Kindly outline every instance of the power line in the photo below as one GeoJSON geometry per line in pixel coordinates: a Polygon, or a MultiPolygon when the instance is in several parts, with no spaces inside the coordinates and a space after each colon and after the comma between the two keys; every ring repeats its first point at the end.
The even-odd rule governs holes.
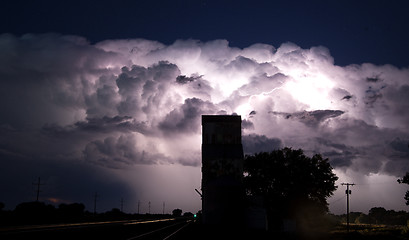
{"type": "Polygon", "coordinates": [[[390,182],[378,182],[366,183],[356,184],[354,185],[360,186],[375,185],[396,185],[396,181],[392,181],[390,182]]]}
{"type": "Polygon", "coordinates": [[[343,196],[339,198],[329,203],[329,204],[333,204],[345,198],[345,196],[343,196]]]}

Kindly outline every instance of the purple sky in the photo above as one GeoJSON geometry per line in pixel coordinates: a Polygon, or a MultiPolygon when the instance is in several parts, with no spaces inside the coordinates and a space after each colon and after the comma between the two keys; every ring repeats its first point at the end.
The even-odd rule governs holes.
{"type": "MultiPolygon", "coordinates": [[[[136,14],[134,34],[126,34],[132,24],[128,21],[128,28],[117,24],[118,35],[110,28],[118,19],[118,13],[113,16],[111,22],[95,22],[107,8],[89,14],[88,30],[68,24],[71,14],[61,16],[55,13],[56,7],[43,5],[34,12],[25,8],[7,16],[10,25],[2,25],[0,39],[0,181],[1,201],[11,210],[18,202],[35,200],[35,186],[31,185],[40,177],[45,184],[41,188],[40,200],[58,203],[83,202],[89,210],[93,209],[93,193],[98,192],[98,211],[105,211],[119,206],[123,197],[125,212],[136,212],[140,201],[140,212],[147,212],[150,200],[152,213],[162,213],[163,201],[167,212],[179,207],[184,211],[196,212],[201,206],[200,198],[194,189],[200,189],[201,173],[201,134],[200,115],[205,114],[238,114],[243,117],[243,148],[247,154],[285,147],[302,148],[308,156],[318,152],[329,158],[339,178],[339,188],[329,201],[331,212],[340,213],[345,212],[345,196],[342,182],[356,183],[351,196],[351,210],[367,212],[370,208],[381,206],[388,209],[407,210],[403,197],[408,187],[395,181],[409,170],[409,66],[399,54],[409,54],[408,46],[400,43],[408,37],[396,30],[398,22],[406,17],[397,15],[388,22],[372,22],[376,17],[363,14],[361,22],[350,22],[341,10],[350,9],[352,21],[366,8],[343,5],[336,1],[330,6],[319,4],[309,6],[311,16],[302,11],[301,5],[291,11],[285,3],[280,5],[285,11],[297,13],[297,23],[309,18],[293,32],[310,31],[310,35],[285,35],[285,28],[265,28],[265,37],[257,18],[245,22],[239,17],[245,6],[230,9],[227,1],[216,7],[213,2],[202,1],[196,4],[187,4],[182,15],[166,12],[173,9],[160,8],[153,17],[146,13],[136,14]],[[163,30],[170,23],[158,21],[169,15],[175,31],[166,35],[155,35],[155,29],[163,30]],[[236,22],[228,18],[218,26],[215,22],[225,9],[236,22]],[[210,5],[216,16],[203,24],[203,16],[210,5]],[[328,40],[329,34],[350,33],[338,42],[328,40]],[[253,29],[257,33],[236,37],[242,24],[247,31],[253,29]],[[336,12],[339,18],[319,22],[317,17],[331,16],[329,12],[336,12]],[[328,29],[329,23],[334,31],[322,35],[313,33],[328,29]],[[395,43],[383,34],[387,30],[394,34],[395,43]],[[366,33],[353,32],[363,26],[369,26],[366,33]],[[201,25],[208,35],[197,34],[201,25]],[[355,45],[343,44],[356,37],[355,45]],[[140,22],[138,18],[145,19],[150,28],[140,22]],[[93,23],[102,30],[94,33],[93,23]],[[209,25],[216,26],[212,36],[209,25]],[[373,43],[369,40],[372,36],[379,36],[373,43]],[[376,48],[383,43],[388,50],[376,48]],[[55,19],[54,26],[45,16],[55,19]],[[222,29],[232,31],[223,36],[222,29]],[[186,32],[178,27],[182,22],[186,32]],[[350,51],[345,51],[344,46],[350,46],[350,51]],[[369,52],[365,42],[373,49],[369,52]],[[401,52],[393,52],[398,46],[401,52]]],[[[375,15],[399,13],[399,3],[387,8],[380,2],[369,7],[375,15]]],[[[66,6],[67,12],[77,11],[78,22],[92,4],[66,6]]],[[[293,25],[286,14],[285,25],[289,30],[293,25]]],[[[140,9],[150,9],[148,5],[141,5],[140,9]]],[[[9,11],[17,7],[10,3],[9,11]]],[[[176,7],[185,3],[177,1],[176,7]]],[[[278,22],[271,20],[272,27],[278,22]]]]}

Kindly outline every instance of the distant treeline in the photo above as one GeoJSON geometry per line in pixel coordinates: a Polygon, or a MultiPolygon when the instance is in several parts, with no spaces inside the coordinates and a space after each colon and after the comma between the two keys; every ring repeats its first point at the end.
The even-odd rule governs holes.
{"type": "MultiPolygon", "coordinates": [[[[16,206],[15,210],[9,211],[3,211],[4,204],[0,202],[0,226],[11,225],[42,224],[60,223],[81,222],[97,221],[143,219],[153,219],[165,218],[173,216],[180,217],[182,214],[182,210],[178,209],[173,210],[173,214],[128,214],[120,211],[119,209],[115,208],[109,211],[102,213],[96,213],[85,211],[85,205],[81,203],[61,204],[57,207],[43,202],[25,202],[16,206]]],[[[188,212],[183,214],[183,216],[189,217],[194,215],[188,212]]]]}
{"type": "MultiPolygon", "coordinates": [[[[371,224],[392,225],[405,225],[409,224],[409,213],[405,211],[401,211],[387,210],[382,207],[375,207],[370,209],[368,215],[361,212],[350,212],[350,223],[363,224],[371,224]]],[[[342,222],[346,222],[347,217],[345,213],[344,215],[335,216],[342,222]]]]}

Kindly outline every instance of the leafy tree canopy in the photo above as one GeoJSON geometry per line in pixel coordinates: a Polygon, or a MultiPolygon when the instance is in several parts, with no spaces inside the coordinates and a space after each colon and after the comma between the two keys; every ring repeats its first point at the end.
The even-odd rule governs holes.
{"type": "Polygon", "coordinates": [[[335,183],[338,178],[332,171],[333,169],[329,163],[328,159],[324,159],[319,153],[310,158],[304,155],[301,149],[296,150],[289,148],[285,148],[269,152],[263,152],[249,156],[245,156],[244,167],[244,182],[246,189],[248,195],[257,196],[262,196],[266,207],[268,211],[278,212],[282,214],[292,214],[291,211],[299,211],[303,207],[309,207],[313,206],[323,212],[328,211],[328,204],[326,199],[331,196],[336,189],[335,183]]]}
{"type": "MultiPolygon", "coordinates": [[[[399,184],[400,183],[409,184],[409,172],[407,172],[405,176],[402,178],[397,180],[399,184]]],[[[409,205],[409,191],[407,191],[404,198],[406,201],[406,205],[409,205]]]]}
{"type": "Polygon", "coordinates": [[[182,214],[182,210],[180,209],[175,209],[172,211],[172,215],[175,217],[180,217],[182,214]]]}

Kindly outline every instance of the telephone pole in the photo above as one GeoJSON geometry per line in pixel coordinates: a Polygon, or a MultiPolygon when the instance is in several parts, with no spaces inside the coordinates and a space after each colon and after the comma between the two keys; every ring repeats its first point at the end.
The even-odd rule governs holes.
{"type": "Polygon", "coordinates": [[[121,206],[121,212],[123,212],[123,198],[121,198],[121,203],[120,208],[121,206]]]}
{"type": "Polygon", "coordinates": [[[347,230],[349,233],[349,196],[352,192],[353,191],[349,190],[349,186],[353,186],[356,184],[352,183],[353,184],[349,183],[341,183],[341,185],[345,185],[347,186],[347,190],[345,192],[347,196],[347,230]]]}
{"type": "Polygon", "coordinates": [[[140,199],[138,202],[138,216],[140,213],[140,199]]]}
{"type": "Polygon", "coordinates": [[[165,213],[165,202],[163,202],[163,216],[165,213]]]}
{"type": "Polygon", "coordinates": [[[149,200],[148,206],[149,210],[148,208],[149,212],[148,212],[150,215],[151,211],[151,202],[149,200]]]}
{"type": "Polygon", "coordinates": [[[38,181],[37,183],[33,183],[33,185],[37,185],[36,198],[37,203],[39,200],[39,193],[41,192],[40,190],[40,186],[45,184],[41,184],[41,180],[39,176],[38,181]]]}
{"type": "Polygon", "coordinates": [[[97,200],[98,196],[97,192],[95,192],[94,197],[94,218],[96,216],[96,212],[97,200]]]}

